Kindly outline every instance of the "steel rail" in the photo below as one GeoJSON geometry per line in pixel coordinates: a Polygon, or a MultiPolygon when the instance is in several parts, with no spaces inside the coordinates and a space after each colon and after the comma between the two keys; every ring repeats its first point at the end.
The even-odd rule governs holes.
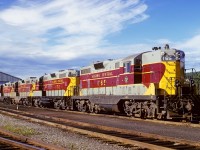
{"type": "MultiPolygon", "coordinates": [[[[63,110],[48,108],[32,107],[33,108],[41,110],[46,110],[58,112],[63,112],[75,114],[83,114],[93,116],[97,116],[113,118],[117,118],[127,120],[140,121],[153,123],[157,123],[166,125],[183,126],[198,128],[200,128],[200,122],[190,123],[192,122],[181,121],[181,122],[166,120],[149,119],[143,119],[135,117],[131,117],[120,115],[113,115],[99,114],[83,112],[67,110],[63,110]]],[[[29,106],[24,106],[23,104],[23,107],[31,107],[29,106]]],[[[18,107],[20,110],[20,105],[18,107]]],[[[9,106],[11,105],[6,105],[9,106]]]]}
{"type": "Polygon", "coordinates": [[[198,128],[200,128],[200,122],[193,123],[184,121],[180,122],[175,121],[165,120],[149,119],[143,119],[134,117],[130,117],[121,115],[113,115],[99,114],[83,112],[67,110],[68,111],[55,109],[47,108],[43,108],[35,107],[36,109],[40,109],[58,112],[63,112],[77,114],[82,114],[94,116],[106,117],[113,118],[117,118],[126,120],[141,121],[146,122],[157,123],[166,125],[183,126],[198,128]]]}
{"type": "Polygon", "coordinates": [[[38,147],[36,147],[36,146],[21,142],[14,140],[9,139],[4,137],[0,137],[0,143],[3,143],[10,146],[17,147],[21,149],[28,150],[44,150],[44,148],[38,147]]]}
{"type": "MultiPolygon", "coordinates": [[[[139,121],[154,123],[162,124],[167,125],[180,126],[184,126],[196,128],[200,128],[200,122],[197,122],[193,123],[184,121],[180,122],[167,120],[148,119],[143,119],[134,117],[130,117],[121,115],[113,115],[99,114],[83,112],[67,110],[63,110],[48,108],[32,107],[31,108],[42,110],[45,110],[59,112],[64,112],[74,114],[81,114],[85,115],[96,116],[112,118],[117,118],[126,120],[139,121]]],[[[31,107],[29,106],[19,105],[17,110],[20,109],[20,106],[25,107],[23,108],[31,107]]],[[[10,106],[10,105],[6,105],[6,106],[10,106]]],[[[14,105],[12,105],[12,106],[16,106],[14,105]]]]}

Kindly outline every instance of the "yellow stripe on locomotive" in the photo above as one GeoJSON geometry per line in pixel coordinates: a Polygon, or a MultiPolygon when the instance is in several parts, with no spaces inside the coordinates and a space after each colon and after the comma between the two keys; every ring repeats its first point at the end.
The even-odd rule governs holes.
{"type": "Polygon", "coordinates": [[[174,95],[178,94],[177,91],[177,86],[180,86],[175,84],[178,84],[175,82],[179,81],[178,85],[184,82],[184,62],[185,64],[184,57],[184,53],[181,51],[175,50],[171,50],[171,53],[174,53],[170,56],[170,55],[167,54],[167,50],[163,55],[169,55],[162,58],[164,60],[162,60],[165,67],[165,71],[163,76],[159,84],[159,89],[165,89],[159,94],[166,95],[174,95]],[[164,58],[171,56],[171,59],[167,60],[164,58]],[[179,57],[177,57],[177,55],[182,55],[179,57]],[[166,93],[163,93],[164,92],[166,93]]]}
{"type": "Polygon", "coordinates": [[[79,77],[69,77],[70,81],[69,85],[68,85],[66,90],[64,94],[64,96],[75,96],[79,94],[79,83],[80,81],[79,77]]]}

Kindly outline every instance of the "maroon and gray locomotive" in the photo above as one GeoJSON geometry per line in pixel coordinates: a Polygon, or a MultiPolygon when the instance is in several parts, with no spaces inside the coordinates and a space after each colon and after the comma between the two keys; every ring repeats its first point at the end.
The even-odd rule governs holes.
{"type": "Polygon", "coordinates": [[[4,101],[8,100],[12,102],[19,102],[25,105],[43,106],[47,103],[51,104],[56,108],[68,109],[82,111],[93,112],[98,113],[102,111],[118,113],[124,113],[130,116],[145,118],[170,119],[177,118],[193,120],[199,118],[200,114],[200,103],[197,83],[194,82],[193,75],[186,77],[185,70],[185,53],[181,50],[170,48],[167,44],[164,48],[154,47],[152,51],[148,51],[136,54],[123,58],[115,60],[111,59],[103,61],[99,61],[87,66],[83,67],[79,70],[69,69],[47,74],[39,78],[32,77],[13,83],[7,83],[1,86],[1,95],[4,101]]]}

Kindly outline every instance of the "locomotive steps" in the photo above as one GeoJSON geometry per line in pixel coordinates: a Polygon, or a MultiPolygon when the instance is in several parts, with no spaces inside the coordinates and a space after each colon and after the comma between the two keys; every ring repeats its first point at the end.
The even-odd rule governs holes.
{"type": "Polygon", "coordinates": [[[23,112],[20,111],[1,108],[0,112],[6,114],[21,118],[40,123],[48,125],[78,133],[86,135],[90,137],[106,140],[108,143],[112,143],[117,144],[121,143],[126,146],[134,147],[136,146],[141,148],[152,149],[193,149],[200,148],[200,144],[196,142],[184,140],[180,140],[175,138],[171,138],[158,135],[139,132],[135,131],[116,128],[87,123],[79,122],[71,120],[54,117],[47,116],[41,115],[35,115],[31,113],[23,112]]]}

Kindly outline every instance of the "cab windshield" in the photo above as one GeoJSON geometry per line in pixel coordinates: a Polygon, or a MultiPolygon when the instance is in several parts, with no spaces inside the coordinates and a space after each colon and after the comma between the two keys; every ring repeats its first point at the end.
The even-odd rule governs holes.
{"type": "Polygon", "coordinates": [[[176,59],[175,55],[170,55],[166,53],[162,56],[162,60],[165,61],[172,61],[176,60],[176,59]]]}
{"type": "Polygon", "coordinates": [[[183,51],[178,50],[177,49],[175,53],[171,53],[163,52],[162,56],[161,60],[162,58],[162,61],[179,61],[184,62],[185,61],[184,58],[185,60],[185,55],[183,51]]]}

